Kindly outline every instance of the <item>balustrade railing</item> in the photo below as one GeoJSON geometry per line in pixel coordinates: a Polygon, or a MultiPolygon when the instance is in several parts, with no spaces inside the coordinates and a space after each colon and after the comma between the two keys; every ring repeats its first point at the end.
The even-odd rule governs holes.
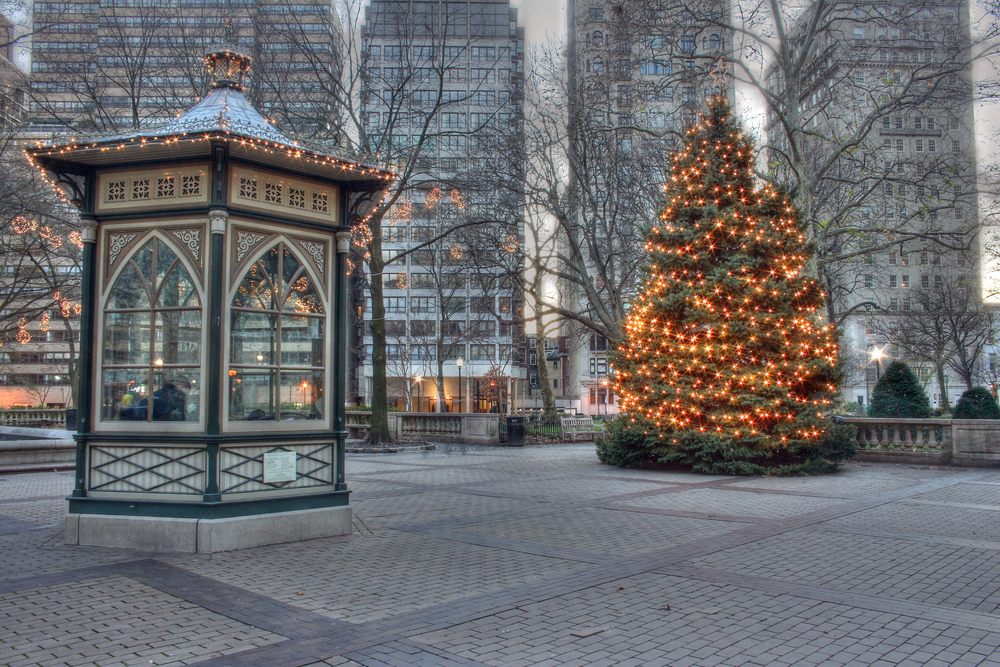
{"type": "Polygon", "coordinates": [[[21,427],[64,427],[66,423],[66,409],[49,408],[0,410],[0,425],[4,426],[21,427]]]}
{"type": "Polygon", "coordinates": [[[844,418],[844,423],[856,424],[859,451],[936,452],[952,452],[952,420],[900,418],[844,418]]]}

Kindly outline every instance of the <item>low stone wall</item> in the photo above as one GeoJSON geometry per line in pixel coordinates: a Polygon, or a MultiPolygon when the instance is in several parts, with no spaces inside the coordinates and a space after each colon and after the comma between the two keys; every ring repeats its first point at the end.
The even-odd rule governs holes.
{"type": "MultiPolygon", "coordinates": [[[[427,413],[389,412],[388,417],[389,430],[395,437],[411,439],[423,439],[434,442],[500,446],[500,420],[504,416],[491,413],[427,413]]],[[[370,412],[348,411],[347,417],[349,437],[364,438],[370,426],[370,412]]]]}
{"type": "Polygon", "coordinates": [[[1000,467],[1000,420],[856,418],[850,417],[843,421],[857,426],[859,452],[855,460],[865,461],[982,467],[1000,467]]]}
{"type": "Polygon", "coordinates": [[[70,432],[56,429],[38,429],[18,427],[0,427],[0,473],[7,473],[73,469],[75,462],[75,443],[70,432]]]}

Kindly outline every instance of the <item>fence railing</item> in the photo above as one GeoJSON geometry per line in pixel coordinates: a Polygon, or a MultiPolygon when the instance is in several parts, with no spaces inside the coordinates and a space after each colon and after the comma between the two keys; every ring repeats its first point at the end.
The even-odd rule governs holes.
{"type": "Polygon", "coordinates": [[[1000,466],[1000,420],[948,419],[868,418],[844,417],[843,422],[856,425],[859,451],[858,459],[878,461],[918,461],[949,465],[976,466],[1000,466]]]}
{"type": "Polygon", "coordinates": [[[952,420],[932,419],[850,418],[844,418],[845,423],[852,423],[858,426],[858,445],[861,450],[874,450],[924,452],[939,452],[952,449],[952,420]]]}
{"type": "Polygon", "coordinates": [[[0,426],[35,427],[64,427],[66,423],[66,409],[50,408],[30,408],[22,409],[0,410],[0,426]]]}

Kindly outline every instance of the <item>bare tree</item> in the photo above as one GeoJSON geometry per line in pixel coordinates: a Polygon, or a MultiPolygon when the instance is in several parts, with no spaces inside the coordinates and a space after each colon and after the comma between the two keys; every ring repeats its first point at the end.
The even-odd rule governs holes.
{"type": "Polygon", "coordinates": [[[876,318],[872,325],[885,340],[900,347],[909,357],[930,364],[936,374],[943,410],[950,410],[945,372],[950,368],[957,374],[968,389],[972,389],[979,374],[983,352],[990,343],[994,328],[994,314],[984,306],[973,280],[942,281],[932,286],[915,290],[912,297],[905,299],[901,310],[888,313],[888,317],[876,318]]]}

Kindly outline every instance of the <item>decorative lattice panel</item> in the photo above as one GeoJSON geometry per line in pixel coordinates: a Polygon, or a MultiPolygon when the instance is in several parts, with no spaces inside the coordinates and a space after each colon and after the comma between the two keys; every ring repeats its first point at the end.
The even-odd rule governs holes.
{"type": "Polygon", "coordinates": [[[98,445],[91,445],[90,450],[90,480],[89,489],[93,491],[144,492],[180,494],[204,494],[206,485],[206,452],[204,448],[156,446],[149,447],[98,445]]]}
{"type": "Polygon", "coordinates": [[[329,485],[333,485],[335,481],[334,464],[334,443],[323,443],[321,444],[304,444],[277,446],[254,446],[224,447],[220,449],[219,460],[220,480],[219,484],[221,493],[233,493],[271,490],[281,488],[302,488],[329,485]],[[272,483],[263,483],[263,457],[266,452],[293,451],[297,453],[297,478],[294,482],[272,483]]]}

